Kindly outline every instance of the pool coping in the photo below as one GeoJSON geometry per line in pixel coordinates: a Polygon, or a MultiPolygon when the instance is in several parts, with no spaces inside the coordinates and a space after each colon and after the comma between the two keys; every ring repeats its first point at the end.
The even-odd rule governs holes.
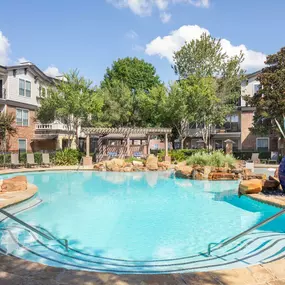
{"type": "MultiPolygon", "coordinates": [[[[216,285],[226,284],[237,285],[262,285],[260,284],[274,285],[285,284],[285,258],[266,264],[253,265],[245,268],[229,269],[215,271],[168,274],[157,275],[147,274],[136,274],[130,275],[126,274],[118,275],[110,273],[105,273],[73,270],[49,266],[25,260],[13,256],[3,255],[0,258],[0,282],[10,282],[6,284],[21,284],[28,281],[26,284],[39,284],[38,282],[49,281],[43,284],[52,284],[71,285],[84,284],[129,285],[153,285],[157,284],[166,285],[180,285],[184,284],[203,285],[211,284],[216,285]]],[[[77,166],[59,167],[23,169],[12,169],[0,171],[0,175],[27,172],[61,171],[68,170],[77,170],[77,166]]],[[[15,197],[8,203],[3,206],[0,201],[0,208],[10,206],[24,201],[34,196],[38,190],[37,186],[28,183],[28,190],[11,192],[13,194],[18,194],[25,191],[27,195],[21,195],[17,198],[15,197]]],[[[261,198],[255,195],[245,195],[250,198],[266,204],[265,197],[261,198]]],[[[266,202],[273,206],[284,208],[285,206],[280,204],[275,201],[266,202]]],[[[85,168],[79,170],[93,170],[93,168],[85,168]]]]}

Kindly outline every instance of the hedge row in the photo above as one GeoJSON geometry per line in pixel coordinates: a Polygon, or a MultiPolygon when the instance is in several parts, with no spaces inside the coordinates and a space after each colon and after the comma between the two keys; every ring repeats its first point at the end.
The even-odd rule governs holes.
{"type": "MultiPolygon", "coordinates": [[[[194,154],[197,153],[204,153],[209,151],[206,149],[178,149],[176,150],[170,150],[169,152],[169,156],[171,156],[172,161],[176,162],[180,162],[186,160],[194,154]]],[[[252,158],[252,154],[258,152],[256,151],[234,151],[233,154],[234,158],[241,160],[249,160],[252,158]]],[[[259,155],[259,159],[270,159],[271,157],[271,152],[267,151],[269,152],[260,152],[259,155]]],[[[158,151],[157,155],[160,161],[161,160],[162,160],[165,155],[165,150],[160,150],[162,151],[158,151]]],[[[281,160],[282,157],[280,155],[279,159],[281,160]]]]}
{"type": "MultiPolygon", "coordinates": [[[[49,153],[51,162],[56,165],[74,165],[78,164],[81,159],[83,155],[84,154],[78,151],[79,150],[70,149],[66,149],[62,151],[58,151],[49,153]]],[[[4,155],[5,157],[5,164],[9,164],[11,161],[11,154],[0,154],[0,165],[2,164],[3,166],[4,162],[4,155]]],[[[42,160],[42,153],[38,152],[34,152],[34,157],[35,163],[41,164],[42,160]]],[[[26,157],[26,153],[20,153],[19,156],[19,162],[25,164],[27,160],[26,157]]]]}

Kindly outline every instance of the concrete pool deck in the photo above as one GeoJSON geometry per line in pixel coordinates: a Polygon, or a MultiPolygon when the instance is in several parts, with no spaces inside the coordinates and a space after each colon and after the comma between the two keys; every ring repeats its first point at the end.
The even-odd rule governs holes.
{"type": "MultiPolygon", "coordinates": [[[[22,284],[33,285],[43,285],[47,284],[56,285],[134,285],[202,285],[278,285],[285,284],[285,258],[271,263],[251,266],[246,268],[193,273],[154,275],[120,275],[82,271],[70,270],[48,266],[20,259],[16,257],[4,255],[0,255],[0,285],[18,285],[22,284]]],[[[76,170],[78,166],[67,166],[65,167],[38,168],[26,169],[28,168],[15,169],[6,169],[0,170],[0,174],[20,173],[24,172],[37,171],[76,170]]],[[[9,197],[6,196],[6,204],[0,205],[1,208],[21,201],[28,198],[20,195],[16,199],[16,192],[8,193],[11,195],[11,203],[8,203],[9,197]]],[[[32,190],[29,193],[30,197],[36,193],[36,187],[30,184],[32,190]]],[[[80,167],[80,170],[91,170],[93,167],[80,167]]],[[[285,206],[285,196],[277,198],[283,202],[285,206]]],[[[0,197],[4,197],[7,193],[3,193],[0,197]]],[[[282,207],[280,203],[279,207],[282,207]]]]}

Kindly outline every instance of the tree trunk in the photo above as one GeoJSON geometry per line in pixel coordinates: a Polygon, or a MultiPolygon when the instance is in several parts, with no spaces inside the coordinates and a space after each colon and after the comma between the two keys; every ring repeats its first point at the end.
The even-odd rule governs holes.
{"type": "Polygon", "coordinates": [[[180,148],[183,149],[184,149],[184,143],[186,138],[185,137],[180,139],[180,145],[181,143],[180,148]]]}

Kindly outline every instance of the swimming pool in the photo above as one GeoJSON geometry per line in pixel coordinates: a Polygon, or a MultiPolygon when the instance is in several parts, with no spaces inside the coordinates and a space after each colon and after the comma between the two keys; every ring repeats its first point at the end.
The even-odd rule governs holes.
{"type": "Polygon", "coordinates": [[[244,197],[238,198],[237,193],[238,181],[196,181],[175,178],[170,172],[117,173],[113,172],[63,172],[53,172],[25,173],[30,183],[37,185],[39,189],[37,196],[27,201],[9,208],[10,213],[17,213],[17,217],[34,226],[41,227],[43,231],[51,233],[54,237],[68,239],[70,249],[66,251],[59,243],[47,240],[29,231],[13,221],[2,216],[0,250],[21,258],[53,266],[84,270],[105,271],[119,273],[151,273],[155,274],[173,272],[204,271],[225,268],[242,267],[264,262],[268,262],[283,257],[285,247],[285,237],[284,232],[285,216],[277,219],[232,244],[215,252],[210,256],[205,255],[209,243],[218,243],[237,234],[281,210],[244,197]]]}

